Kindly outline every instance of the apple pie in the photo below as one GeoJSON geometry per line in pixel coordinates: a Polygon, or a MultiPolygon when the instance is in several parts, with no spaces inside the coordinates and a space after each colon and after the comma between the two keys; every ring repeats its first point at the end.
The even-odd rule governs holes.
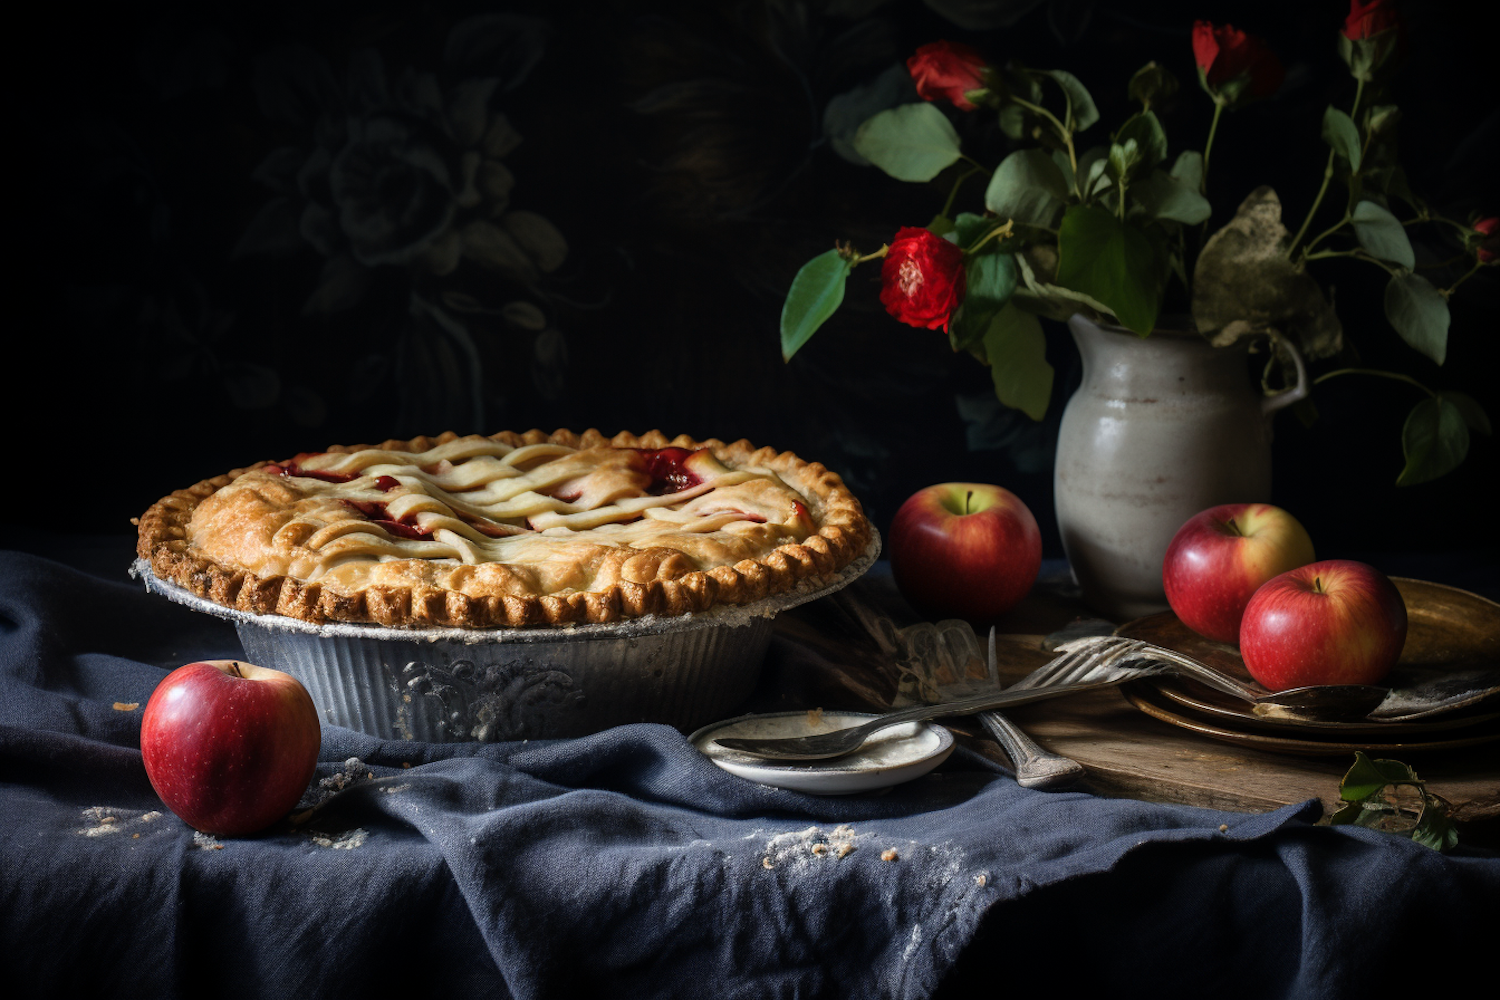
{"type": "Polygon", "coordinates": [[[611,622],[649,614],[680,615],[722,604],[740,604],[832,579],[866,549],[873,532],[858,502],[835,473],[788,452],[686,437],[535,431],[487,436],[446,434],[375,445],[341,446],[230,472],[161,499],[139,519],[138,554],[157,576],[226,607],[317,622],[365,622],[393,626],[521,627],[611,622]]]}

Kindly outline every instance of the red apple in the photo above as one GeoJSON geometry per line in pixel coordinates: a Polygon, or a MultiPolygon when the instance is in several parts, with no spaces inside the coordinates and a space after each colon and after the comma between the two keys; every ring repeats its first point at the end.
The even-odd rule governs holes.
{"type": "Polygon", "coordinates": [[[1286,511],[1262,502],[1219,505],[1191,517],[1175,534],[1163,559],[1163,582],[1168,603],[1183,623],[1204,637],[1227,643],[1238,642],[1242,616],[1253,594],[1270,578],[1315,560],[1313,545],[1304,527],[1286,511]]]}
{"type": "Polygon", "coordinates": [[[1245,611],[1240,636],[1240,651],[1248,670],[1259,683],[1273,691],[1313,684],[1377,684],[1397,662],[1406,638],[1408,621],[1405,603],[1391,580],[1373,566],[1349,560],[1330,560],[1299,567],[1273,578],[1256,591],[1245,611]]]}
{"type": "Polygon", "coordinates": [[[173,671],[155,689],[142,716],[141,751],[148,777],[163,802],[189,825],[206,833],[234,836],[258,832],[289,813],[312,781],[320,747],[320,724],[312,699],[302,684],[289,674],[233,660],[192,662],[173,671]]]}
{"type": "Polygon", "coordinates": [[[916,610],[930,619],[955,618],[990,620],[1004,613],[1028,593],[1039,572],[1041,557],[1040,531],[1028,506],[1011,492],[994,484],[946,483],[927,487],[908,498],[895,515],[888,542],[893,574],[900,592],[916,610]]]}

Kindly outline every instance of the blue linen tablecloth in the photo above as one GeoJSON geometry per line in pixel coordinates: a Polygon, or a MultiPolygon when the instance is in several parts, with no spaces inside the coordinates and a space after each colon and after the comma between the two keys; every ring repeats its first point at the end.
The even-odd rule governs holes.
{"type": "Polygon", "coordinates": [[[825,798],[760,786],[720,771],[668,726],[630,725],[576,740],[446,745],[395,742],[327,726],[309,821],[240,840],[199,836],[159,804],[138,755],[140,709],[167,670],[193,659],[243,655],[229,626],[118,583],[21,552],[0,552],[0,966],[25,996],[107,988],[154,997],[435,995],[521,997],[924,997],[1000,993],[1034,983],[1139,996],[1341,996],[1442,979],[1464,965],[1487,966],[1500,911],[1500,857],[1462,845],[1445,855],[1381,832],[1315,826],[1316,802],[1250,815],[1019,788],[1007,771],[962,748],[937,772],[880,794],[825,798]]]}

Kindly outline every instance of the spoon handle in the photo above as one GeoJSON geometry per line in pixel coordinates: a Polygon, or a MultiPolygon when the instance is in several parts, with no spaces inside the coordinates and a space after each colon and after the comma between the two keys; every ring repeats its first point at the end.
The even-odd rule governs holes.
{"type": "Polygon", "coordinates": [[[980,713],[978,717],[986,729],[1010,758],[1015,770],[1017,783],[1026,788],[1051,789],[1071,786],[1085,775],[1084,767],[1070,758],[1045,750],[999,711],[991,710],[980,713]]]}

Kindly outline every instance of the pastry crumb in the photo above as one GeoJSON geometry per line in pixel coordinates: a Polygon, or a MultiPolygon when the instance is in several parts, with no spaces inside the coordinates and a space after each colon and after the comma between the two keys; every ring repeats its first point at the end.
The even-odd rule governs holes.
{"type": "Polygon", "coordinates": [[[772,869],[774,866],[770,857],[764,857],[762,860],[762,867],[768,870],[772,869]]]}
{"type": "Polygon", "coordinates": [[[888,848],[882,852],[880,856],[881,860],[890,862],[899,860],[899,853],[893,848],[888,848]]]}
{"type": "Polygon", "coordinates": [[[821,707],[807,710],[806,717],[807,725],[811,728],[816,728],[823,725],[823,718],[822,720],[823,711],[821,707]]]}
{"type": "Polygon", "coordinates": [[[842,858],[853,852],[856,848],[852,842],[844,842],[838,846],[836,854],[838,858],[842,858]]]}
{"type": "Polygon", "coordinates": [[[136,710],[139,706],[139,702],[120,702],[118,701],[112,704],[115,711],[128,712],[136,710]]]}
{"type": "Polygon", "coordinates": [[[982,873],[975,876],[975,882],[978,886],[983,887],[987,884],[987,876],[982,873]]]}
{"type": "Polygon", "coordinates": [[[823,843],[817,843],[812,845],[811,849],[812,853],[819,855],[826,853],[827,849],[827,845],[823,843]]]}
{"type": "Polygon", "coordinates": [[[222,850],[225,846],[216,839],[213,835],[204,833],[200,831],[195,831],[193,838],[194,846],[199,849],[206,850],[222,850]]]}
{"type": "Polygon", "coordinates": [[[1227,824],[1221,824],[1218,829],[1222,833],[1227,833],[1229,828],[1227,824]]]}

